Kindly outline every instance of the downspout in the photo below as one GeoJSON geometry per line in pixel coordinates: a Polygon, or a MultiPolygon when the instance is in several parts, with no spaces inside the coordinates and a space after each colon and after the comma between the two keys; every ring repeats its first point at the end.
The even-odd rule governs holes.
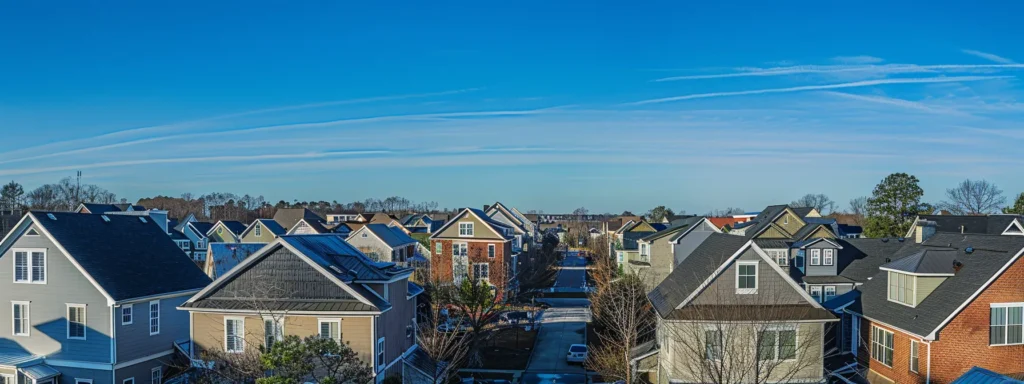
{"type": "Polygon", "coordinates": [[[931,374],[930,370],[931,362],[930,356],[931,358],[931,341],[925,341],[925,342],[928,347],[926,369],[927,370],[926,375],[926,384],[930,384],[930,378],[931,374]]]}
{"type": "MultiPolygon", "coordinates": [[[[116,370],[115,368],[117,359],[116,354],[116,311],[117,307],[111,306],[110,316],[111,332],[111,367],[112,383],[116,383],[116,370]]],[[[134,310],[132,314],[134,317],[134,310]]]]}

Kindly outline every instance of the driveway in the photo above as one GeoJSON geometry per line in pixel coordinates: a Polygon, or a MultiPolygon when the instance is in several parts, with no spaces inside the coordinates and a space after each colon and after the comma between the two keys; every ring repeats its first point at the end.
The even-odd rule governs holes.
{"type": "Polygon", "coordinates": [[[537,335],[534,351],[527,367],[527,372],[556,373],[570,373],[585,374],[585,369],[579,364],[569,365],[566,360],[570,344],[585,344],[586,322],[546,322],[541,325],[537,335]]]}

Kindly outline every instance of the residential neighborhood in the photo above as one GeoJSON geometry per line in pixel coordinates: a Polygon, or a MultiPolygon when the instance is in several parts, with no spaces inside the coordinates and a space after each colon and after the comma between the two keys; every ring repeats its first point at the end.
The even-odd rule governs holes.
{"type": "Polygon", "coordinates": [[[6,1],[0,10],[0,282],[0,384],[1024,384],[1024,1],[858,2],[372,1],[6,1]]]}

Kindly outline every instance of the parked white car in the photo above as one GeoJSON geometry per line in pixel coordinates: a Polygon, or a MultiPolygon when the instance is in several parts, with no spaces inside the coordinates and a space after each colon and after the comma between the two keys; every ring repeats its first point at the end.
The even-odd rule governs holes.
{"type": "Polygon", "coordinates": [[[588,347],[583,344],[572,344],[569,349],[567,356],[567,362],[572,363],[584,363],[588,356],[588,347]]]}

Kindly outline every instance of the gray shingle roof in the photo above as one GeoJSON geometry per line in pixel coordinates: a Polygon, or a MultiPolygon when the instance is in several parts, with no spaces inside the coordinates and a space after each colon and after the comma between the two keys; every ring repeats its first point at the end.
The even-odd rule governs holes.
{"type": "Polygon", "coordinates": [[[991,234],[995,235],[1002,234],[1014,219],[1022,219],[1024,216],[1018,215],[999,215],[977,216],[945,215],[920,215],[919,218],[935,222],[937,232],[941,232],[975,234],[991,234]]]}
{"type": "Polygon", "coordinates": [[[272,300],[264,299],[257,302],[251,299],[211,298],[207,298],[187,304],[186,307],[228,310],[248,310],[304,312],[329,312],[352,311],[378,311],[375,307],[368,305],[357,300],[272,300]]]}
{"type": "Polygon", "coordinates": [[[811,207],[791,207],[792,210],[801,218],[805,220],[809,219],[806,216],[815,208],[811,207]]]}
{"type": "Polygon", "coordinates": [[[653,290],[647,295],[656,310],[663,318],[668,317],[680,303],[702,284],[705,279],[748,241],[745,237],[718,233],[713,233],[685,259],[653,290]]]}
{"type": "Polygon", "coordinates": [[[281,225],[285,229],[289,230],[301,220],[305,219],[308,221],[314,221],[319,222],[325,220],[314,212],[304,208],[283,208],[276,211],[273,219],[281,225]]]}
{"type": "Polygon", "coordinates": [[[417,241],[409,236],[399,229],[390,227],[385,224],[369,224],[364,227],[370,231],[384,242],[388,247],[395,248],[413,243],[417,243],[417,241]]]}
{"type": "Polygon", "coordinates": [[[854,281],[862,283],[878,273],[878,267],[885,263],[887,258],[891,257],[905,244],[894,240],[882,241],[882,239],[873,239],[863,238],[861,239],[841,239],[835,240],[843,247],[839,252],[838,260],[847,263],[840,272],[839,275],[854,281]]]}
{"type": "Polygon", "coordinates": [[[645,241],[651,242],[660,238],[679,233],[685,230],[704,219],[701,215],[700,217],[695,216],[675,220],[670,227],[646,236],[641,239],[645,241]]]}
{"type": "Polygon", "coordinates": [[[31,212],[34,222],[45,229],[94,280],[116,301],[204,288],[211,281],[162,229],[149,220],[145,224],[135,216],[107,215],[108,221],[104,221],[98,214],[80,214],[65,212],[31,212]],[[56,220],[48,219],[51,214],[56,220]]]}
{"type": "Polygon", "coordinates": [[[954,273],[953,267],[958,255],[958,251],[951,249],[923,249],[913,254],[882,265],[880,268],[890,269],[909,273],[926,274],[950,274],[954,273]]]}
{"type": "Polygon", "coordinates": [[[395,275],[409,271],[408,269],[396,267],[394,263],[385,263],[375,262],[347,242],[340,235],[329,234],[325,235],[288,235],[279,237],[284,241],[306,256],[326,269],[333,270],[332,265],[343,272],[336,276],[343,281],[362,280],[388,280],[395,275]]]}
{"type": "Polygon", "coordinates": [[[956,260],[962,264],[962,268],[953,276],[947,278],[926,298],[920,304],[913,308],[887,300],[887,275],[885,271],[877,271],[875,275],[861,287],[862,294],[860,302],[850,307],[849,310],[922,336],[926,336],[938,327],[941,322],[950,315],[1004,266],[1024,247],[1024,237],[1016,236],[982,235],[964,235],[957,233],[937,233],[922,244],[918,244],[908,241],[893,255],[893,260],[918,253],[923,250],[955,250],[956,260]],[[968,247],[973,247],[975,252],[968,254],[963,251],[968,247]]]}
{"type": "Polygon", "coordinates": [[[671,320],[695,320],[730,321],[756,321],[833,320],[837,318],[824,308],[817,308],[809,304],[765,305],[689,305],[681,309],[674,310],[665,318],[671,320]]]}

